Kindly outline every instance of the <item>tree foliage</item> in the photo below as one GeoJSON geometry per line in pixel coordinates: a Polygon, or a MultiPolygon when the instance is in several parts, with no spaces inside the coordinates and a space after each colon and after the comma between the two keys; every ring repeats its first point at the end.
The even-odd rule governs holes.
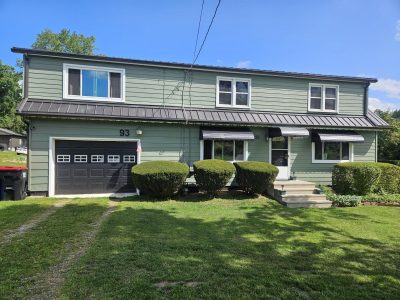
{"type": "Polygon", "coordinates": [[[22,89],[21,85],[22,79],[22,74],[18,72],[11,66],[4,64],[0,61],[0,127],[9,129],[21,133],[25,131],[25,125],[20,116],[16,116],[16,110],[19,103],[22,99],[22,89]]]}
{"type": "Polygon", "coordinates": [[[385,120],[391,127],[390,129],[379,132],[378,143],[378,160],[381,161],[396,160],[400,160],[400,119],[394,117],[399,114],[394,112],[388,112],[390,111],[385,112],[377,110],[377,112],[381,118],[385,120]]]}
{"type": "Polygon", "coordinates": [[[37,49],[76,54],[93,55],[95,50],[95,36],[84,36],[83,34],[79,34],[75,32],[72,32],[68,29],[64,28],[58,33],[54,32],[50,29],[46,29],[37,35],[35,42],[32,44],[32,48],[37,49]]]}

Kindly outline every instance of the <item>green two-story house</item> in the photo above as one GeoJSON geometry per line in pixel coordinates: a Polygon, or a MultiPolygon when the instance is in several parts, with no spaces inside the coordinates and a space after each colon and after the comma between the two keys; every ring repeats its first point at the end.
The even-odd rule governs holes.
{"type": "Polygon", "coordinates": [[[389,125],[368,109],[368,87],[374,78],[338,76],[220,67],[97,56],[78,55],[12,47],[12,52],[24,54],[24,99],[18,111],[29,122],[29,189],[32,194],[60,195],[89,194],[134,193],[135,189],[130,177],[130,168],[137,163],[154,160],[169,160],[185,162],[191,165],[195,160],[216,158],[231,161],[249,160],[270,162],[279,168],[278,179],[287,180],[295,178],[329,185],[334,164],[343,161],[377,161],[377,133],[389,125]]]}

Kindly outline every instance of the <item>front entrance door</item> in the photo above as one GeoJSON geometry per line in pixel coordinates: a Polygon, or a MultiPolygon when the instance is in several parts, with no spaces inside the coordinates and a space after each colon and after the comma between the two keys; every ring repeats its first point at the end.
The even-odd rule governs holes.
{"type": "Polygon", "coordinates": [[[274,137],[270,139],[270,147],[271,151],[270,156],[270,162],[274,165],[280,170],[278,174],[277,179],[281,180],[285,180],[289,179],[290,172],[289,167],[289,145],[290,141],[288,137],[274,137]]]}

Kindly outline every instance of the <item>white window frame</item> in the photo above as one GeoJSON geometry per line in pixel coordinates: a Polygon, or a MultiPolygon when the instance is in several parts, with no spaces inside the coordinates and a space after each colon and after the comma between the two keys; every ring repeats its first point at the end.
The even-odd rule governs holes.
{"type": "Polygon", "coordinates": [[[87,163],[87,159],[88,159],[87,155],[79,154],[75,154],[74,157],[74,163],[87,163]]]}
{"type": "MultiPolygon", "coordinates": [[[[217,76],[216,81],[217,79],[216,88],[216,107],[227,108],[244,108],[248,109],[251,108],[251,79],[249,78],[224,77],[219,76],[217,76]],[[232,83],[232,104],[230,105],[224,104],[220,104],[219,101],[219,96],[220,92],[219,87],[219,82],[221,81],[231,81],[232,83]],[[247,82],[248,84],[248,105],[236,105],[236,82],[239,82],[247,82]]],[[[239,94],[243,94],[245,93],[241,93],[239,94]]]]}
{"type": "MultiPolygon", "coordinates": [[[[248,141],[246,140],[238,140],[244,142],[244,153],[243,151],[244,158],[243,160],[239,160],[227,161],[232,163],[234,162],[241,161],[247,161],[248,159],[249,154],[248,153],[248,141]]],[[[204,140],[200,140],[200,160],[204,160],[204,140]]],[[[211,140],[212,142],[212,158],[210,159],[214,159],[214,141],[216,140],[211,140]]],[[[235,143],[234,145],[234,158],[235,156],[235,143]]],[[[228,141],[233,141],[235,142],[237,140],[230,140],[228,141]]]]}
{"type": "Polygon", "coordinates": [[[64,154],[62,155],[57,155],[57,163],[70,163],[71,159],[70,161],[70,155],[64,154]]]}
{"type": "Polygon", "coordinates": [[[123,163],[135,163],[136,161],[136,156],[134,155],[123,155],[123,163]],[[133,156],[133,162],[131,159],[133,156]]]}
{"type": "MultiPolygon", "coordinates": [[[[312,142],[312,163],[335,163],[348,162],[352,162],[354,158],[353,149],[353,143],[349,142],[349,159],[347,160],[327,160],[321,159],[323,160],[315,159],[315,142],[312,142]]],[[[322,145],[322,157],[324,157],[323,153],[324,151],[324,145],[322,145]]],[[[337,142],[341,144],[340,149],[342,155],[342,143],[344,142],[337,142]]],[[[321,143],[324,144],[324,142],[321,143]]]]}
{"type": "Polygon", "coordinates": [[[95,155],[91,155],[91,163],[104,163],[104,155],[100,155],[96,154],[95,155]]]}
{"type": "Polygon", "coordinates": [[[108,155],[107,158],[107,163],[120,163],[121,161],[120,155],[108,155]],[[116,161],[116,157],[118,157],[118,161],[116,161]]]}
{"type": "Polygon", "coordinates": [[[339,111],[339,85],[324,84],[318,83],[309,83],[308,96],[308,111],[313,112],[319,112],[338,113],[339,111]],[[325,89],[327,88],[335,88],[336,90],[336,106],[335,104],[336,109],[334,110],[330,110],[325,108],[326,99],[325,94],[325,89]],[[315,109],[311,108],[311,87],[319,87],[322,89],[321,100],[321,109],[315,109]]]}
{"type": "Polygon", "coordinates": [[[100,101],[104,102],[106,101],[117,102],[125,102],[125,69],[119,68],[114,68],[93,66],[87,65],[67,64],[63,64],[63,99],[82,100],[100,101]],[[82,83],[82,70],[101,71],[116,73],[121,73],[121,98],[116,98],[110,97],[110,78],[108,75],[108,97],[83,96],[82,93],[83,88],[82,83]],[[68,95],[68,69],[80,69],[80,95],[68,95]]]}

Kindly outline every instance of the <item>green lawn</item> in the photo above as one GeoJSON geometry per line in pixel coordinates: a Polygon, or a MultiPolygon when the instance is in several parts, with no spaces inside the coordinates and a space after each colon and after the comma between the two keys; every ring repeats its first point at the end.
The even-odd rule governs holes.
{"type": "MultiPolygon", "coordinates": [[[[100,228],[98,235],[88,249],[64,274],[65,279],[60,287],[60,299],[102,299],[107,298],[128,299],[132,298],[161,299],[165,298],[190,299],[218,298],[223,299],[259,298],[298,299],[395,299],[400,293],[400,207],[367,207],[320,209],[288,209],[265,197],[251,198],[236,195],[234,201],[228,197],[206,201],[190,198],[188,202],[181,201],[145,202],[140,198],[122,201],[100,228]]],[[[25,298],[35,289],[35,280],[78,248],[83,233],[91,229],[92,225],[107,208],[107,199],[91,199],[87,200],[74,200],[24,236],[0,248],[0,298],[25,298]]],[[[10,202],[0,202],[0,209],[5,205],[10,209],[10,202]]],[[[21,206],[23,202],[14,202],[16,207],[21,206]]],[[[25,200],[29,207],[32,200],[25,200]]],[[[46,202],[38,201],[39,207],[46,202]]]]}
{"type": "Polygon", "coordinates": [[[12,151],[3,151],[5,152],[0,152],[0,166],[26,166],[27,160],[27,156],[23,154],[19,155],[12,151]]]}

